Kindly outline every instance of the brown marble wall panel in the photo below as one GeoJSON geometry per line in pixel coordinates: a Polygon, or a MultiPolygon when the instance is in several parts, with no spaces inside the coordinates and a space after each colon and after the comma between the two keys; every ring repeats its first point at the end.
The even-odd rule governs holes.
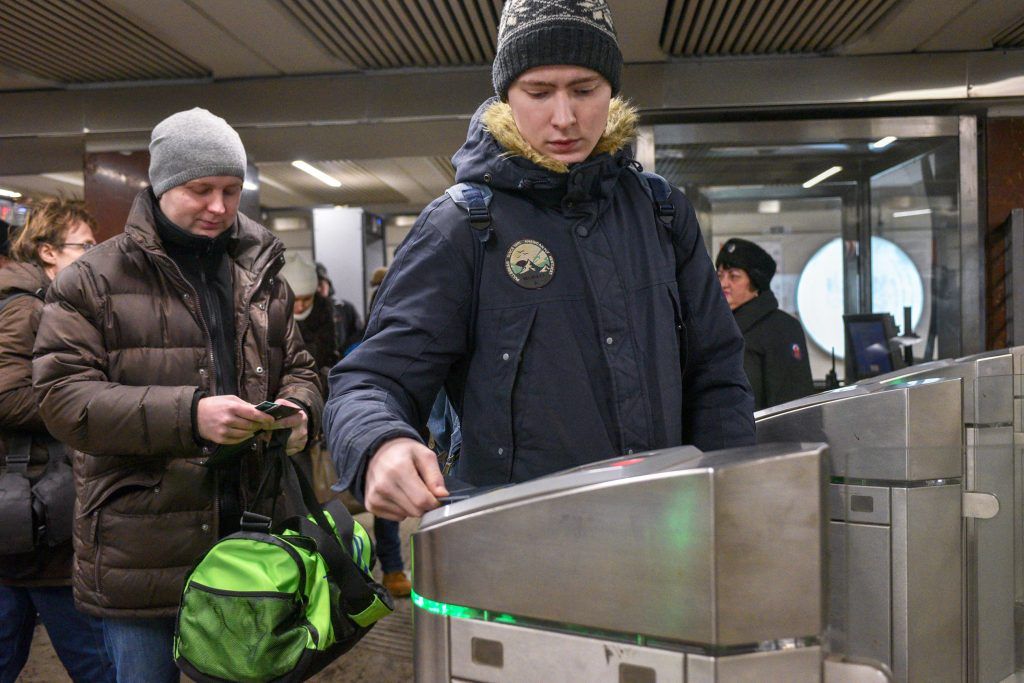
{"type": "Polygon", "coordinates": [[[129,152],[99,152],[87,153],[84,158],[84,197],[87,209],[95,216],[99,225],[97,240],[101,241],[122,232],[130,209],[137,194],[149,185],[148,170],[150,156],[148,151],[129,152]]]}
{"type": "MultiPolygon", "coordinates": [[[[986,342],[989,349],[1003,348],[1008,345],[1005,279],[1007,271],[1008,245],[1003,228],[1012,209],[1024,207],[1024,117],[991,119],[987,123],[986,166],[987,186],[986,279],[986,342]]],[[[1024,264],[1012,264],[1018,268],[1024,268],[1024,264]]]]}

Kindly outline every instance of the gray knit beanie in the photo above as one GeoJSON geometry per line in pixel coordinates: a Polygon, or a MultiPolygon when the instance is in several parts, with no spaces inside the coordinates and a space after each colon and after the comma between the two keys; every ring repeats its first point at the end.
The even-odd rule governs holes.
{"type": "Polygon", "coordinates": [[[502,100],[506,100],[509,87],[525,71],[539,66],[560,65],[580,66],[594,70],[606,78],[611,85],[613,96],[619,92],[623,58],[619,48],[610,10],[605,0],[507,0],[502,11],[496,55],[492,67],[492,79],[495,91],[502,100]]]}
{"type": "Polygon", "coordinates": [[[223,119],[202,108],[198,108],[176,113],[164,119],[153,130],[149,148],[151,156],[149,170],[149,176],[153,191],[158,198],[168,190],[198,178],[213,176],[233,176],[244,179],[247,161],[245,149],[237,132],[223,119]]]}

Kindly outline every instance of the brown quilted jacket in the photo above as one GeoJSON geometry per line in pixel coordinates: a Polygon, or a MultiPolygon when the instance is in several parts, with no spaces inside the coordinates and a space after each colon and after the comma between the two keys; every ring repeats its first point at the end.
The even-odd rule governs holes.
{"type": "MultiPolygon", "coordinates": [[[[44,473],[48,458],[48,452],[43,440],[47,436],[32,387],[32,351],[43,307],[41,296],[51,282],[39,265],[11,261],[0,270],[0,302],[11,297],[0,311],[0,456],[6,454],[7,442],[14,433],[31,434],[33,438],[31,457],[27,474],[33,482],[44,473]]],[[[70,541],[52,548],[42,547],[33,552],[15,555],[0,555],[0,583],[21,586],[42,586],[65,585],[70,584],[72,547],[70,541]]]]}
{"type": "MultiPolygon", "coordinates": [[[[193,436],[192,400],[197,388],[215,393],[212,346],[195,292],[162,247],[156,232],[148,190],[136,197],[124,233],[102,243],[62,272],[49,290],[35,347],[34,382],[43,417],[52,434],[75,449],[73,463],[77,490],[73,584],[76,601],[83,610],[96,616],[149,617],[174,616],[187,570],[218,539],[216,474],[202,465],[210,450],[200,448],[193,436]]],[[[239,397],[253,403],[276,398],[294,399],[311,409],[310,434],[317,434],[323,404],[313,358],[305,350],[291,314],[292,295],[277,273],[284,261],[284,246],[263,227],[239,214],[227,251],[232,263],[239,397]]],[[[240,499],[244,509],[267,509],[252,499],[268,460],[260,445],[242,460],[240,499]]]]}

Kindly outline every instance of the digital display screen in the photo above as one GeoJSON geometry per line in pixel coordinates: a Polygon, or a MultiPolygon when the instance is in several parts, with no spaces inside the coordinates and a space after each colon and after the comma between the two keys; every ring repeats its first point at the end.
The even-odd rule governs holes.
{"type": "Polygon", "coordinates": [[[886,336],[884,323],[880,320],[869,321],[848,321],[848,327],[855,364],[855,370],[858,378],[863,378],[891,372],[893,368],[888,340],[886,336]]]}

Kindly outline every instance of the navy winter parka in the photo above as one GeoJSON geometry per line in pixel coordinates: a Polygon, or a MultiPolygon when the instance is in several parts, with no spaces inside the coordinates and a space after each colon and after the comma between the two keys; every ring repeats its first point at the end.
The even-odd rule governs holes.
{"type": "Polygon", "coordinates": [[[483,105],[472,120],[467,141],[453,159],[458,181],[488,185],[492,191],[492,234],[483,257],[474,339],[468,331],[473,299],[475,237],[466,211],[445,194],[425,209],[398,252],[376,298],[363,343],[332,370],[324,421],[340,484],[362,498],[366,461],[384,441],[401,436],[419,439],[438,390],[445,385],[454,404],[461,407],[464,448],[453,475],[476,486],[520,481],[621,454],[693,443],[703,451],[754,444],[753,400],[743,368],[743,341],[720,288],[691,205],[678,189],[670,197],[677,215],[670,229],[660,223],[627,148],[636,130],[636,114],[625,102],[613,100],[607,129],[591,158],[568,169],[534,151],[518,133],[507,104],[492,99],[483,105]],[[539,270],[534,278],[515,277],[524,267],[539,270]]]}

